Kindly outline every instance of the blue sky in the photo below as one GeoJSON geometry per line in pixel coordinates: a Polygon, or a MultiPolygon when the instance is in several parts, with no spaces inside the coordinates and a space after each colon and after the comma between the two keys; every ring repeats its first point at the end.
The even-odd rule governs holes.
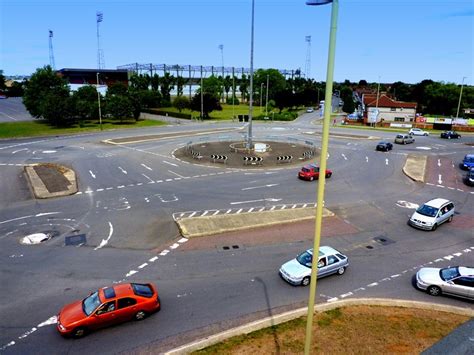
{"type": "MultiPolygon", "coordinates": [[[[97,68],[96,11],[103,11],[103,21],[100,25],[101,42],[106,68],[113,69],[118,66],[136,62],[141,63],[222,66],[222,58],[218,45],[223,44],[224,66],[250,67],[251,0],[21,0],[0,0],[0,67],[5,75],[28,74],[49,63],[48,30],[54,31],[53,44],[56,68],[97,68]]],[[[401,81],[415,84],[423,79],[459,83],[466,77],[465,84],[474,84],[474,2],[469,0],[340,0],[334,77],[336,81],[365,79],[370,82],[388,82],[401,81]]],[[[255,0],[254,68],[305,69],[307,46],[305,36],[311,35],[311,76],[318,81],[325,80],[326,72],[331,6],[306,6],[304,0],[255,0]]]]}

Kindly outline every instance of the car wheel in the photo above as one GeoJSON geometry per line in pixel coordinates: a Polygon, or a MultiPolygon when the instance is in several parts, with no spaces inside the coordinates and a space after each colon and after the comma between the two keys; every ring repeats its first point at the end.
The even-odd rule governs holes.
{"type": "Polygon", "coordinates": [[[327,178],[329,178],[333,175],[331,173],[327,173],[325,176],[327,178]]]}
{"type": "Polygon", "coordinates": [[[432,231],[435,231],[436,230],[438,225],[435,223],[432,227],[432,231]]]}
{"type": "Polygon", "coordinates": [[[73,330],[72,335],[74,338],[81,338],[86,335],[86,328],[80,327],[73,330]]]}
{"type": "Polygon", "coordinates": [[[315,180],[314,179],[314,177],[312,176],[308,179],[311,181],[315,180]]]}
{"type": "Polygon", "coordinates": [[[301,283],[302,286],[308,286],[310,283],[310,277],[308,276],[306,277],[304,277],[301,283]]]}
{"type": "Polygon", "coordinates": [[[430,294],[432,296],[438,296],[442,294],[441,289],[437,286],[429,286],[427,290],[428,294],[430,294]]]}
{"type": "Polygon", "coordinates": [[[451,223],[453,219],[453,215],[451,215],[448,220],[448,224],[450,221],[451,223]]]}
{"type": "Polygon", "coordinates": [[[426,134],[425,132],[424,136],[428,136],[427,132],[426,134]]]}
{"type": "Polygon", "coordinates": [[[342,267],[338,269],[337,272],[339,275],[340,275],[344,274],[345,270],[345,267],[342,267]]]}
{"type": "Polygon", "coordinates": [[[145,311],[138,311],[135,315],[135,317],[134,315],[135,320],[139,321],[145,319],[147,315],[145,311]]]}

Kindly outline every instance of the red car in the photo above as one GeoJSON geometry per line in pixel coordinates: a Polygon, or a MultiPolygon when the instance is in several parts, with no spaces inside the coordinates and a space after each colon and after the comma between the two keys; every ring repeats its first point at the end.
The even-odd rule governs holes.
{"type": "MultiPolygon", "coordinates": [[[[320,167],[313,163],[306,165],[302,168],[298,174],[299,179],[309,180],[311,181],[315,179],[319,179],[320,171],[320,167]]],[[[325,178],[330,178],[332,174],[332,170],[326,169],[325,178]]]]}
{"type": "Polygon", "coordinates": [[[150,314],[160,310],[161,304],[156,287],[152,284],[126,283],[128,284],[119,284],[109,287],[104,287],[93,293],[81,301],[77,301],[67,305],[60,311],[57,317],[57,330],[64,336],[72,336],[78,338],[84,336],[87,332],[114,324],[125,322],[133,319],[137,320],[141,320],[150,314]]]}

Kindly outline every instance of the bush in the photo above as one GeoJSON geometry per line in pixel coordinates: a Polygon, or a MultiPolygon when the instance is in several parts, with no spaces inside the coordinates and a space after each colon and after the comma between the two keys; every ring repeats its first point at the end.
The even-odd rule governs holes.
{"type": "Polygon", "coordinates": [[[241,104],[240,103],[239,99],[236,97],[234,97],[234,102],[232,102],[232,97],[228,98],[227,98],[226,102],[228,105],[232,105],[232,104],[237,105],[241,104]]]}

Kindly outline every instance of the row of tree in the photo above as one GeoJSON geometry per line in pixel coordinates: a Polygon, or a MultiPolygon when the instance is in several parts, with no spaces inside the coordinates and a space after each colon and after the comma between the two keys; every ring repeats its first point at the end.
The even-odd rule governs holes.
{"type": "MultiPolygon", "coordinates": [[[[66,126],[87,120],[99,118],[99,100],[101,104],[100,110],[103,116],[122,121],[131,118],[138,119],[143,109],[175,106],[179,111],[188,108],[207,118],[212,110],[220,110],[222,102],[238,104],[249,100],[250,81],[246,74],[239,78],[213,76],[203,79],[203,87],[197,89],[192,97],[184,95],[185,78],[175,77],[168,72],[164,76],[135,74],[130,78],[128,87],[120,82],[109,86],[104,97],[98,93],[95,86],[87,85],[72,92],[66,80],[57,75],[49,65],[37,70],[28,81],[22,82],[23,101],[29,112],[35,117],[44,119],[57,126],[66,126]],[[172,101],[171,91],[177,92],[172,101]]],[[[275,107],[280,112],[286,108],[290,109],[305,106],[316,106],[324,97],[325,83],[299,77],[286,78],[276,69],[260,69],[254,72],[253,96],[255,105],[266,105],[270,111],[275,107]]],[[[458,85],[425,80],[415,85],[399,82],[389,85],[381,84],[380,91],[385,91],[401,101],[417,101],[420,112],[444,115],[454,115],[456,111],[460,90],[458,85]]],[[[354,83],[347,80],[342,83],[335,83],[334,88],[344,103],[343,111],[349,113],[354,111],[353,89],[370,89],[376,91],[378,83],[368,83],[364,80],[354,83]]],[[[460,107],[474,107],[474,88],[465,86],[460,107]]],[[[0,89],[5,80],[0,75],[0,89]]]]}

